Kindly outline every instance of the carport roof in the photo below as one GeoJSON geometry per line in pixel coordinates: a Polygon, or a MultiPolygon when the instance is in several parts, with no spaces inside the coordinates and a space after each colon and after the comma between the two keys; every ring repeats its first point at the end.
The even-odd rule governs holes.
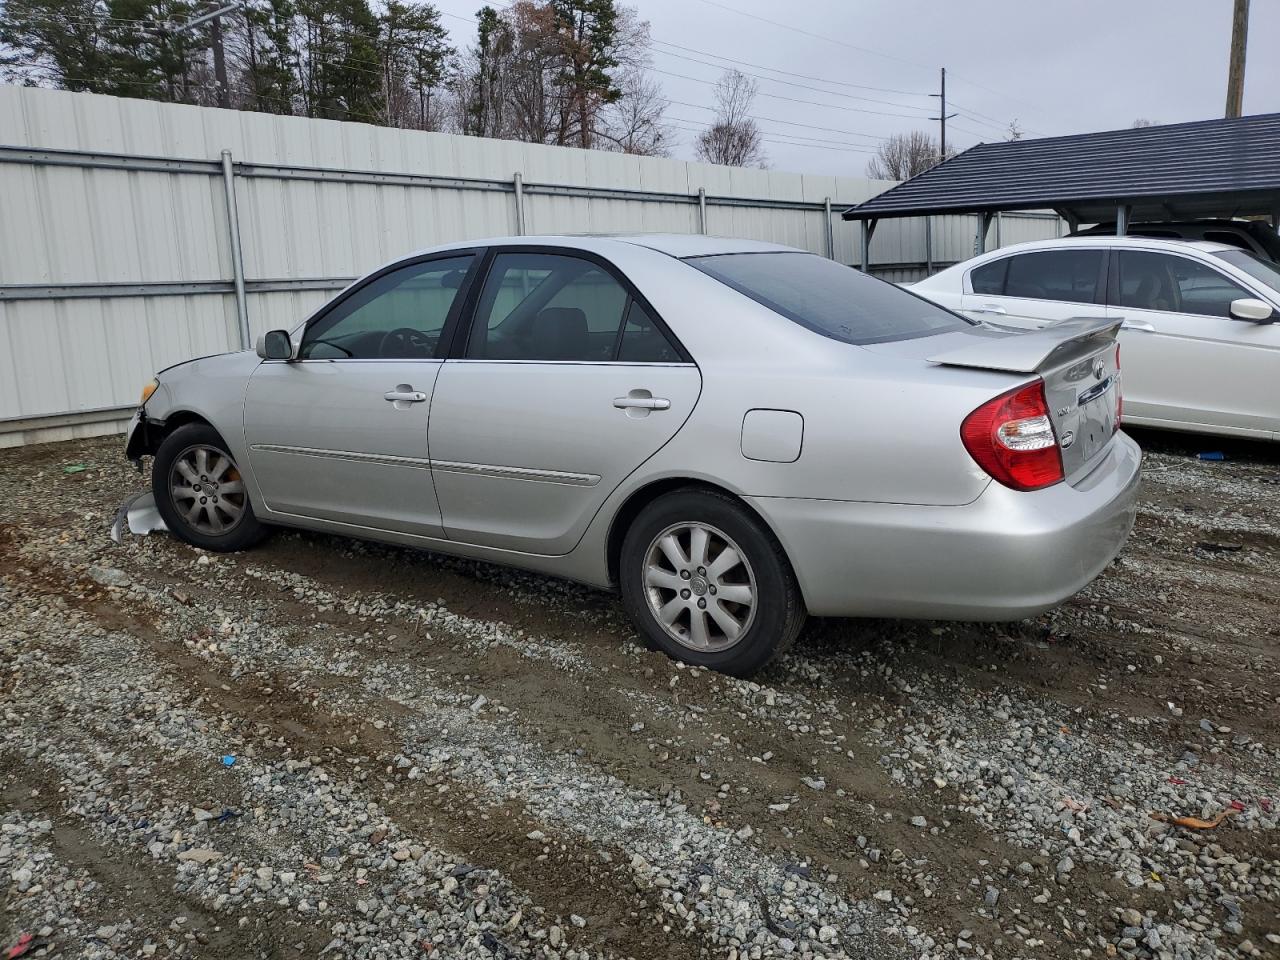
{"type": "Polygon", "coordinates": [[[1280,117],[1280,113],[1008,142],[979,144],[843,213],[847,221],[952,213],[992,213],[1005,210],[1052,208],[1070,221],[1090,223],[1115,220],[1119,206],[1129,206],[1131,221],[1167,220],[1212,217],[1270,216],[1280,212],[1280,117]]]}

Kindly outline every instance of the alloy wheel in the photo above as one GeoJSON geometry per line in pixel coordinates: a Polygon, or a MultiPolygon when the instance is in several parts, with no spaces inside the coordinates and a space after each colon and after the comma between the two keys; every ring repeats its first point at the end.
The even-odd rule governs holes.
{"type": "Polygon", "coordinates": [[[643,570],[645,594],[654,619],[672,639],[693,650],[710,653],[723,651],[735,645],[749,628],[754,616],[757,598],[755,577],[746,555],[731,538],[718,528],[699,522],[684,522],[667,527],[653,539],[646,553],[643,570]]]}
{"type": "Polygon", "coordinates": [[[183,522],[199,533],[212,536],[225,535],[238,526],[245,515],[247,497],[242,477],[235,464],[227,454],[215,447],[204,445],[193,445],[180,452],[174,461],[170,473],[170,489],[173,505],[183,522]]]}

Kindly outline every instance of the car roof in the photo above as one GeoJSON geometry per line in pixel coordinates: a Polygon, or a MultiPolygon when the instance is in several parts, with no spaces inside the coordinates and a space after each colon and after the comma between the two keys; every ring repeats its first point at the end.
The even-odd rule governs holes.
{"type": "Polygon", "coordinates": [[[475,239],[426,248],[398,259],[406,259],[431,253],[488,246],[522,245],[564,247],[578,249],[607,255],[612,250],[616,251],[621,244],[643,247],[678,258],[737,253],[757,253],[806,252],[793,247],[762,241],[691,234],[652,233],[648,234],[602,234],[511,236],[475,239]]]}
{"type": "Polygon", "coordinates": [[[1077,247],[1111,247],[1168,251],[1174,252],[1192,249],[1206,253],[1239,250],[1236,246],[1212,241],[1132,236],[1098,235],[1078,235],[1002,246],[989,254],[1003,254],[1046,249],[1057,249],[1064,246],[1077,247]]]}

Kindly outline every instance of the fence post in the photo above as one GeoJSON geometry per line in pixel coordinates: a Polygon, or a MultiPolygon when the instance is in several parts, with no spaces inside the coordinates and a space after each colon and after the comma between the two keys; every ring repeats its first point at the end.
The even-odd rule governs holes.
{"type": "Polygon", "coordinates": [[[705,235],[708,229],[707,224],[707,218],[706,195],[705,188],[700,187],[698,191],[699,223],[699,232],[705,235]]]}
{"type": "Polygon", "coordinates": [[[244,267],[240,234],[232,152],[224,148],[221,152],[221,161],[227,214],[234,287],[241,342],[241,349],[248,350],[252,347],[245,288],[244,267]]]}
{"type": "Polygon", "coordinates": [[[828,259],[835,260],[835,251],[832,218],[831,199],[828,195],[824,200],[825,231],[826,249],[826,255],[828,259]]]}
{"type": "Polygon", "coordinates": [[[932,276],[933,272],[933,216],[926,216],[925,221],[925,257],[926,277],[932,276]]]}
{"type": "Polygon", "coordinates": [[[523,237],[526,233],[523,181],[521,173],[516,172],[513,177],[516,229],[516,234],[523,237]]]}

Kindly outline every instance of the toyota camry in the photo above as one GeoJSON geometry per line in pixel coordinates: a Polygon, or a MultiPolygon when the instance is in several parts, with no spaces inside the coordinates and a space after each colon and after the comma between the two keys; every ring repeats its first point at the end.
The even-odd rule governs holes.
{"type": "Polygon", "coordinates": [[[169,531],[188,543],[216,552],[248,549],[274,525],[330,532],[507,564],[616,590],[644,640],[674,657],[738,675],[752,674],[790,645],[808,615],[1007,620],[1033,616],[1064,601],[1094,578],[1121,549],[1133,522],[1140,452],[1120,428],[1121,380],[1115,320],[1081,318],[1022,335],[991,329],[890,284],[813,254],[774,244],[693,236],[508,238],[457,244],[407,256],[360,279],[304,321],[266,332],[255,351],[200,358],[162,371],[146,390],[126,441],[131,460],[150,455],[154,502],[169,531]]]}

